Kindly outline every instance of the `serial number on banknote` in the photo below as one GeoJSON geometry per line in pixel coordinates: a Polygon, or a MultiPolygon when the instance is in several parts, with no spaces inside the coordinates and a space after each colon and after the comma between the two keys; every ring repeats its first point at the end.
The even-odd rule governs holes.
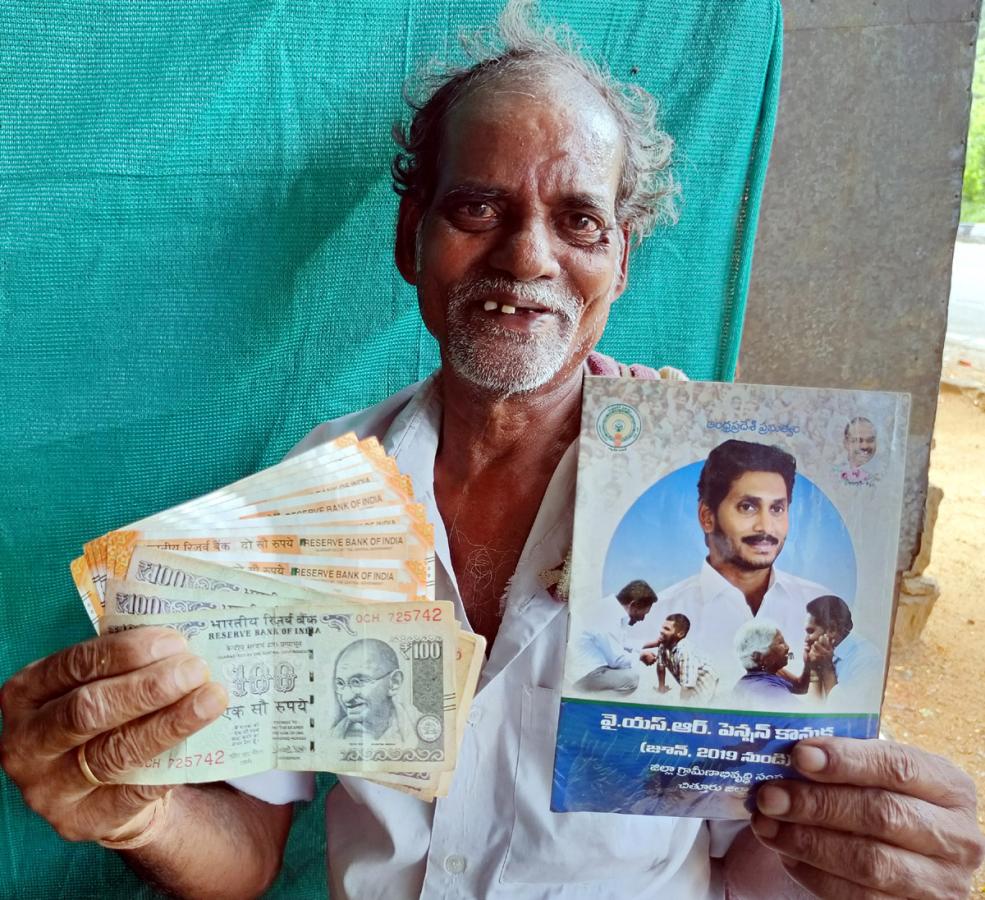
{"type": "Polygon", "coordinates": [[[177,757],[170,757],[168,761],[168,768],[189,768],[201,766],[218,766],[223,764],[225,754],[223,750],[216,750],[215,752],[199,753],[177,757]]]}
{"type": "MultiPolygon", "coordinates": [[[[420,610],[412,610],[392,611],[388,612],[388,620],[399,624],[419,621],[434,622],[438,622],[442,621],[442,608],[425,608],[420,610]]],[[[378,621],[378,618],[374,618],[373,621],[378,621]]]]}
{"type": "MultiPolygon", "coordinates": [[[[182,756],[168,757],[167,764],[167,769],[192,768],[203,766],[222,766],[225,761],[225,750],[216,750],[204,753],[198,753],[182,756]]],[[[158,757],[145,763],[143,767],[156,769],[161,768],[162,757],[158,757]]]]}

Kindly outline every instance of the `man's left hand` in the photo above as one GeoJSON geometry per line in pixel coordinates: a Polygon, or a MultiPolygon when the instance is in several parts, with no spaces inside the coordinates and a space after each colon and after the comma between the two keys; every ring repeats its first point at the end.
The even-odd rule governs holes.
{"type": "Polygon", "coordinates": [[[753,831],[763,844],[777,852],[790,877],[821,898],[966,898],[973,873],[985,858],[985,839],[977,825],[975,785],[967,775],[943,757],[890,741],[822,738],[798,742],[792,753],[794,767],[809,780],[772,782],[760,788],[756,796],[759,811],[752,818],[753,831]]]}

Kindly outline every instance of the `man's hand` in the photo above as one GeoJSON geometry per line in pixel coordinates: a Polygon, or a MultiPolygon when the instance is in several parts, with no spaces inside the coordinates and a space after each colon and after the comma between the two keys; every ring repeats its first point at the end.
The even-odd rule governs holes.
{"type": "Polygon", "coordinates": [[[834,646],[829,635],[823,634],[805,648],[805,659],[812,667],[817,669],[824,668],[833,668],[833,662],[834,646]]]}
{"type": "Polygon", "coordinates": [[[220,716],[228,699],[221,685],[209,682],[205,662],[187,652],[185,639],[171,629],[141,628],[81,643],[25,667],[0,689],[3,729],[0,739],[0,764],[20,789],[28,806],[45,818],[63,838],[75,841],[104,840],[118,841],[136,837],[147,825],[157,799],[167,792],[167,787],[111,784],[123,774],[147,762],[220,716]],[[80,765],[79,748],[84,745],[84,758],[94,778],[105,785],[97,786],[88,780],[80,765]]]}
{"type": "Polygon", "coordinates": [[[649,652],[643,652],[640,656],[640,660],[647,666],[651,666],[655,664],[658,658],[656,654],[649,652]]]}
{"type": "Polygon", "coordinates": [[[759,811],[753,816],[752,829],[763,844],[776,851],[791,877],[821,898],[966,898],[972,874],[985,858],[985,839],[977,826],[975,788],[970,778],[944,758],[890,741],[831,738],[802,741],[793,749],[793,766],[810,780],[773,782],[761,787],[756,796],[759,811]]]}

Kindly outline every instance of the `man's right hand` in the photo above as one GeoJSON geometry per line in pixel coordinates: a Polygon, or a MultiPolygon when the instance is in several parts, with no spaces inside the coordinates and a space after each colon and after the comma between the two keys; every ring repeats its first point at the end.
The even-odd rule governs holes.
{"type": "Polygon", "coordinates": [[[168,787],[114,784],[123,774],[147,762],[219,717],[229,700],[222,686],[210,681],[204,661],[187,652],[185,640],[172,629],[140,628],[80,643],[23,668],[0,689],[3,729],[0,739],[0,764],[21,791],[28,806],[45,818],[61,836],[71,841],[128,840],[144,830],[157,799],[167,792],[168,787]],[[103,786],[90,783],[80,766],[79,747],[92,774],[103,786]]]}

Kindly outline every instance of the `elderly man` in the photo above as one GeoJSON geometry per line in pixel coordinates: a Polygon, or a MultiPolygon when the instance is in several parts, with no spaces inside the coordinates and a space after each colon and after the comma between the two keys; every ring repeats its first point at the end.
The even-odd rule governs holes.
{"type": "MultiPolygon", "coordinates": [[[[332,897],[701,897],[709,884],[709,854],[724,852],[728,835],[698,820],[550,813],[549,786],[567,615],[536,577],[563,559],[570,541],[581,383],[587,359],[626,283],[631,239],[652,219],[664,143],[645,130],[647,119],[579,58],[521,35],[506,53],[447,83],[417,114],[396,172],[402,192],[396,248],[398,270],[417,288],[422,316],[441,346],[441,372],[374,408],[319,428],[302,447],[351,427],[382,436],[430,509],[437,533],[438,595],[454,601],[460,618],[492,643],[450,795],[433,806],[379,786],[344,777],[328,798],[328,860],[332,897]]],[[[113,785],[113,780],[220,715],[224,697],[175,636],[145,629],[90,641],[28,667],[4,685],[2,763],[30,805],[69,840],[103,840],[151,880],[178,895],[241,898],[262,892],[278,871],[291,820],[290,801],[310,791],[304,778],[265,778],[247,787],[266,800],[223,785],[178,787],[162,802],[163,789],[113,785]]],[[[821,896],[958,895],[983,856],[970,780],[944,760],[893,743],[815,740],[799,744],[792,757],[806,780],[764,787],[753,824],[764,859],[780,860],[793,877],[821,896]]]]}

